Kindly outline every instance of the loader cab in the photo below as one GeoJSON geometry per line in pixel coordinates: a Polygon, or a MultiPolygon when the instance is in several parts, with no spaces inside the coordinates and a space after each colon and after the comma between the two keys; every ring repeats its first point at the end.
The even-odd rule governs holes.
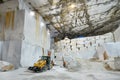
{"type": "Polygon", "coordinates": [[[46,64],[49,65],[51,60],[50,61],[50,57],[48,56],[41,56],[41,60],[46,60],[46,64]]]}
{"type": "Polygon", "coordinates": [[[41,60],[47,60],[48,58],[48,56],[41,56],[41,60]]]}

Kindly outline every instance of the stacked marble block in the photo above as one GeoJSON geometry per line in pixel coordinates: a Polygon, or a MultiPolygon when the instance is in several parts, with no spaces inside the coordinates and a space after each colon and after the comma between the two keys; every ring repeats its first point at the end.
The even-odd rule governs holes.
{"type": "Polygon", "coordinates": [[[78,52],[78,54],[81,50],[85,51],[83,50],[89,50],[87,49],[92,48],[97,49],[97,47],[104,43],[111,42],[113,42],[113,37],[112,33],[108,33],[108,34],[98,36],[88,37],[82,38],[70,39],[72,40],[68,39],[65,39],[60,41],[54,44],[56,44],[56,52],[61,52],[65,53],[70,52],[76,52],[74,53],[78,52]]]}
{"type": "Polygon", "coordinates": [[[61,53],[59,52],[60,53],[55,53],[56,58],[54,58],[54,60],[55,64],[61,66],[62,68],[63,64],[63,55],[61,51],[61,53]]]}

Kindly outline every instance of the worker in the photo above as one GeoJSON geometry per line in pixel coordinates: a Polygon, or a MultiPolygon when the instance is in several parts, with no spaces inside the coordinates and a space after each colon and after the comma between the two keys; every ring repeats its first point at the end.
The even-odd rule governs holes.
{"type": "Polygon", "coordinates": [[[51,53],[52,52],[48,51],[48,61],[46,62],[48,67],[48,70],[50,70],[51,66],[50,68],[51,64],[50,66],[51,62],[50,63],[51,59],[51,53]]]}
{"type": "Polygon", "coordinates": [[[66,67],[66,63],[67,62],[63,61],[63,67],[66,67]]]}
{"type": "Polygon", "coordinates": [[[63,67],[66,67],[66,63],[64,59],[64,57],[62,57],[63,61],[63,67]]]}

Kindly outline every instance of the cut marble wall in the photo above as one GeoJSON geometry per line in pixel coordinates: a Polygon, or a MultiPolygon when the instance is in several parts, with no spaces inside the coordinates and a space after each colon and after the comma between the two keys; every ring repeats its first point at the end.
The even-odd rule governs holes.
{"type": "Polygon", "coordinates": [[[120,55],[120,42],[116,42],[114,43],[107,43],[103,45],[105,49],[105,50],[108,54],[109,55],[115,57],[119,57],[120,55]]]}
{"type": "Polygon", "coordinates": [[[3,28],[4,24],[3,26],[4,21],[4,17],[0,14],[1,15],[0,18],[0,41],[4,40],[3,39],[3,28]]]}
{"type": "Polygon", "coordinates": [[[51,48],[50,47],[49,43],[50,45],[50,34],[48,34],[45,24],[45,23],[41,16],[39,17],[40,21],[39,28],[38,29],[40,30],[35,30],[37,29],[36,26],[36,21],[35,16],[31,16],[29,11],[26,10],[25,13],[25,19],[24,30],[23,34],[24,32],[24,40],[28,42],[29,43],[34,44],[32,45],[37,45],[47,49],[51,48]],[[41,25],[42,24],[44,25],[41,25]]]}
{"type": "Polygon", "coordinates": [[[0,4],[0,12],[4,12],[16,10],[18,6],[19,2],[18,4],[18,0],[9,0],[7,1],[6,1],[2,4],[0,4]]]}
{"type": "Polygon", "coordinates": [[[0,61],[2,58],[2,49],[3,41],[0,41],[0,61]]]}
{"type": "Polygon", "coordinates": [[[117,30],[115,30],[114,34],[115,40],[116,42],[120,42],[120,24],[117,30]]]}
{"type": "Polygon", "coordinates": [[[99,46],[100,47],[97,47],[95,55],[94,53],[94,58],[99,58],[99,60],[104,60],[103,53],[104,55],[105,49],[103,46],[99,46]]]}
{"type": "Polygon", "coordinates": [[[34,66],[33,65],[39,58],[40,60],[40,57],[38,57],[43,55],[43,51],[45,56],[46,55],[47,55],[48,50],[50,50],[50,34],[48,34],[46,27],[44,21],[40,15],[39,20],[40,18],[39,30],[35,30],[37,29],[36,23],[36,19],[35,16],[31,16],[29,11],[27,10],[25,10],[25,19],[24,26],[24,30],[23,35],[24,33],[24,39],[22,43],[21,62],[20,60],[22,67],[34,66]],[[40,24],[44,24],[45,25],[42,25],[40,24]],[[43,50],[44,48],[44,52],[43,50]]]}
{"type": "Polygon", "coordinates": [[[22,44],[23,44],[22,46],[22,50],[21,54],[22,52],[21,56],[21,60],[20,63],[21,61],[21,66],[24,67],[33,66],[33,62],[34,64],[39,58],[40,60],[40,56],[42,56],[43,52],[42,53],[42,48],[39,46],[33,45],[29,43],[23,41],[22,44]]]}
{"type": "MultiPolygon", "coordinates": [[[[30,10],[29,9],[23,1],[23,0],[18,0],[17,2],[19,1],[19,9],[21,10],[15,10],[14,24],[14,28],[13,30],[10,25],[9,28],[4,28],[2,27],[5,27],[5,10],[4,13],[0,13],[2,14],[2,17],[0,19],[0,60],[2,60],[7,61],[11,63],[17,68],[21,65],[25,67],[25,66],[29,66],[33,64],[37,59],[38,61],[39,55],[40,57],[43,53],[42,49],[44,48],[44,55],[47,55],[47,53],[50,48],[50,34],[49,34],[47,29],[46,28],[44,21],[40,15],[39,19],[40,19],[39,29],[40,30],[36,29],[36,20],[35,16],[31,16],[30,14],[30,10]],[[36,31],[38,31],[38,32],[36,35],[36,31]],[[27,56],[31,55],[30,56],[30,57],[27,56]],[[2,30],[4,29],[4,31],[2,30]],[[45,25],[42,25],[43,24],[45,25]]],[[[16,4],[17,5],[18,7],[18,4],[16,4]]]]}
{"type": "Polygon", "coordinates": [[[20,63],[21,53],[21,47],[22,41],[15,40],[17,41],[13,40],[15,41],[4,41],[2,49],[2,60],[5,61],[12,63],[15,67],[16,68],[20,67],[20,63]]]}
{"type": "Polygon", "coordinates": [[[14,26],[13,30],[12,28],[5,29],[4,33],[5,31],[5,40],[21,40],[22,42],[22,40],[24,36],[23,36],[24,22],[24,10],[19,10],[21,11],[16,11],[15,14],[14,26]]]}
{"type": "MultiPolygon", "coordinates": [[[[9,25],[9,28],[4,28],[4,31],[3,30],[2,28],[2,30],[3,32],[2,33],[4,32],[4,38],[2,41],[3,41],[2,43],[1,50],[1,54],[0,58],[1,56],[1,60],[7,61],[11,63],[16,67],[14,68],[18,68],[20,65],[21,52],[22,42],[23,35],[22,32],[23,34],[24,20],[24,10],[18,10],[20,11],[15,11],[15,15],[14,20],[15,18],[14,23],[14,29],[11,29],[9,25]]],[[[5,12],[3,15],[4,19],[2,20],[5,20],[5,12]]],[[[2,25],[5,26],[4,21],[3,21],[2,25]]]]}
{"type": "Polygon", "coordinates": [[[15,16],[14,16],[14,26],[12,30],[12,26],[7,26],[7,28],[5,27],[5,14],[6,14],[6,12],[3,13],[1,13],[2,17],[1,17],[1,22],[0,22],[0,32],[1,34],[0,35],[2,35],[2,36],[0,36],[0,38],[2,38],[2,40],[21,40],[23,36],[22,34],[23,33],[23,27],[24,27],[24,10],[18,10],[18,11],[15,11],[15,16]],[[4,36],[4,39],[3,38],[2,36],[4,36]],[[5,34],[3,35],[3,34],[5,34]],[[15,35],[16,35],[16,36],[15,35]]]}
{"type": "Polygon", "coordinates": [[[71,42],[69,42],[70,40],[68,39],[60,41],[56,43],[55,42],[56,46],[55,52],[57,53],[68,54],[75,54],[79,56],[79,58],[82,58],[87,59],[92,58],[95,53],[96,53],[96,49],[101,45],[105,43],[105,41],[105,39],[108,39],[108,41],[106,41],[107,42],[113,42],[114,41],[113,38],[113,34],[112,33],[108,33],[104,35],[95,36],[91,37],[80,38],[72,39],[71,38],[71,42]]]}
{"type": "MultiPolygon", "coordinates": [[[[113,61],[111,62],[115,62],[113,60],[115,59],[113,58],[120,57],[120,42],[109,42],[111,43],[107,43],[103,44],[97,48],[97,51],[94,55],[94,57],[99,58],[99,60],[104,60],[104,55],[103,57],[104,53],[105,51],[106,53],[109,58],[108,60],[113,61]]],[[[116,63],[116,60],[115,61],[116,63]]],[[[118,62],[119,62],[119,61],[118,60],[118,62]]]]}

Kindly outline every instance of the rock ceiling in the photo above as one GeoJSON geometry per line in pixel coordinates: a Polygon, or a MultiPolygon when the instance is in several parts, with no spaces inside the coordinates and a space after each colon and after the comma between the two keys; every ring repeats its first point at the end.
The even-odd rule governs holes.
{"type": "Polygon", "coordinates": [[[0,4],[10,1],[12,0],[0,0],[0,4]]]}
{"type": "MultiPolygon", "coordinates": [[[[47,26],[50,30],[52,35],[52,37],[57,37],[58,39],[62,39],[66,36],[68,36],[70,38],[75,38],[81,36],[91,36],[98,35],[113,31],[117,28],[118,28],[120,21],[120,0],[24,0],[24,2],[28,5],[30,9],[35,11],[42,15],[45,20],[47,24],[47,26]]],[[[0,2],[2,1],[4,0],[0,0],[0,2]]]]}

